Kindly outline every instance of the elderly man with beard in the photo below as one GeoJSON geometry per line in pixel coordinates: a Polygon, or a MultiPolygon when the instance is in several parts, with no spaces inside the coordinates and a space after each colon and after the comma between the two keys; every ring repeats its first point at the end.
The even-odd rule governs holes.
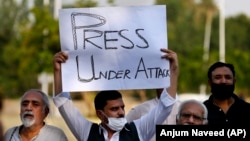
{"type": "Polygon", "coordinates": [[[4,141],[56,141],[67,141],[67,138],[65,134],[60,128],[46,124],[44,121],[47,116],[49,113],[50,109],[49,104],[49,100],[47,95],[41,91],[36,89],[31,89],[27,91],[26,91],[23,96],[22,96],[20,105],[21,107],[20,117],[22,122],[22,125],[13,127],[7,130],[4,136],[4,141]]]}
{"type": "Polygon", "coordinates": [[[220,62],[217,62],[210,66],[210,67],[208,71],[208,82],[211,88],[211,93],[212,93],[208,100],[204,101],[204,103],[206,106],[208,110],[208,125],[225,125],[234,126],[234,125],[246,127],[250,125],[250,113],[249,115],[250,109],[250,104],[244,101],[237,96],[234,92],[235,85],[236,81],[236,74],[234,68],[232,64],[220,62]]]}

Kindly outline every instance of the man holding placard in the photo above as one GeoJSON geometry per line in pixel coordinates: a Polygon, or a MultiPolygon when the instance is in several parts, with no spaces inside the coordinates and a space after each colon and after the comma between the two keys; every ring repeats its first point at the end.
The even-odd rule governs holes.
{"type": "Polygon", "coordinates": [[[154,134],[156,130],[155,128],[157,124],[161,124],[170,113],[173,105],[176,101],[177,86],[179,70],[178,65],[178,61],[177,54],[171,50],[165,49],[161,49],[162,52],[165,53],[162,58],[170,61],[170,86],[166,89],[164,89],[159,100],[158,104],[147,114],[141,118],[129,123],[126,122],[125,116],[124,105],[121,94],[117,91],[109,90],[111,91],[102,91],[98,93],[95,99],[95,103],[96,113],[101,122],[100,124],[94,123],[90,121],[83,117],[77,108],[73,104],[69,93],[65,92],[62,92],[61,64],[66,62],[68,58],[68,54],[64,52],[59,52],[55,54],[54,59],[54,70],[55,92],[56,95],[53,99],[55,104],[58,108],[61,114],[69,128],[76,138],[80,141],[91,141],[89,140],[98,141],[106,141],[110,140],[115,141],[126,141],[130,140],[137,141],[135,140],[145,141],[151,138],[154,134]]]}

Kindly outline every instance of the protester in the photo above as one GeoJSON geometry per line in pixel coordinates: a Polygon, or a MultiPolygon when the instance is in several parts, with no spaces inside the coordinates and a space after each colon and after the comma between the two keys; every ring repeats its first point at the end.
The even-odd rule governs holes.
{"type": "Polygon", "coordinates": [[[233,65],[228,63],[219,62],[215,62],[214,64],[210,66],[207,76],[208,76],[208,82],[210,86],[211,90],[211,94],[208,100],[204,101],[204,103],[206,106],[208,110],[208,124],[211,125],[230,125],[249,126],[250,124],[250,113],[249,115],[250,108],[250,104],[239,98],[234,92],[236,80],[236,74],[233,65]]]}
{"type": "Polygon", "coordinates": [[[161,124],[171,111],[173,105],[176,101],[176,95],[178,76],[179,73],[177,56],[175,52],[167,49],[161,49],[165,54],[161,57],[170,61],[170,81],[171,83],[169,88],[163,90],[158,103],[157,106],[142,118],[136,120],[132,122],[127,122],[125,118],[125,111],[124,109],[125,105],[123,101],[122,96],[118,91],[114,90],[106,91],[102,91],[97,94],[94,101],[96,113],[101,122],[100,124],[94,123],[90,121],[83,117],[79,111],[74,105],[70,97],[70,94],[66,92],[62,92],[61,71],[61,63],[65,63],[68,57],[67,53],[61,52],[56,53],[54,57],[54,69],[55,91],[56,96],[53,99],[56,106],[58,107],[61,114],[71,131],[73,133],[77,140],[86,141],[100,141],[104,140],[121,141],[126,141],[130,140],[137,141],[145,141],[151,138],[156,131],[155,126],[157,124],[161,124]]]}
{"type": "Polygon", "coordinates": [[[176,124],[179,125],[206,125],[207,123],[207,118],[208,112],[206,106],[202,103],[196,100],[192,99],[191,100],[187,100],[182,102],[181,103],[179,106],[177,115],[176,116],[176,124]]]}
{"type": "Polygon", "coordinates": [[[41,91],[36,89],[30,89],[24,93],[21,99],[20,106],[21,106],[20,111],[20,116],[22,123],[22,125],[13,127],[7,130],[4,136],[4,141],[67,141],[67,138],[64,132],[59,128],[45,123],[45,119],[49,113],[50,109],[49,104],[49,100],[47,95],[41,91]]]}

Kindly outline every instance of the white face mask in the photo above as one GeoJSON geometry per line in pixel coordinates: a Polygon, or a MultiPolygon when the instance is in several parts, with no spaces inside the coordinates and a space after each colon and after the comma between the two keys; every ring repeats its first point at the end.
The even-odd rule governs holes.
{"type": "Polygon", "coordinates": [[[122,117],[120,118],[116,118],[108,117],[108,124],[106,124],[109,128],[115,131],[121,131],[122,130],[124,126],[127,122],[126,118],[122,117]]]}
{"type": "Polygon", "coordinates": [[[108,120],[108,123],[106,125],[111,129],[114,131],[121,131],[126,123],[127,123],[127,121],[125,117],[116,118],[112,117],[107,117],[106,114],[103,113],[105,117],[106,116],[108,120]]]}

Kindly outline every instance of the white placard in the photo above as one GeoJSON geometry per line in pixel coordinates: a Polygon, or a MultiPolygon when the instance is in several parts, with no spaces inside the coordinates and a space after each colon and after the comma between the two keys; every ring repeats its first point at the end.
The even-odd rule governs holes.
{"type": "Polygon", "coordinates": [[[161,58],[162,53],[159,48],[167,48],[166,10],[166,6],[162,5],[155,5],[153,6],[140,6],[118,7],[106,7],[84,8],[63,9],[59,10],[59,22],[60,32],[61,50],[67,52],[69,55],[69,59],[62,66],[62,79],[63,91],[71,92],[76,91],[88,91],[111,90],[142,89],[164,88],[169,86],[169,61],[161,58]]]}

